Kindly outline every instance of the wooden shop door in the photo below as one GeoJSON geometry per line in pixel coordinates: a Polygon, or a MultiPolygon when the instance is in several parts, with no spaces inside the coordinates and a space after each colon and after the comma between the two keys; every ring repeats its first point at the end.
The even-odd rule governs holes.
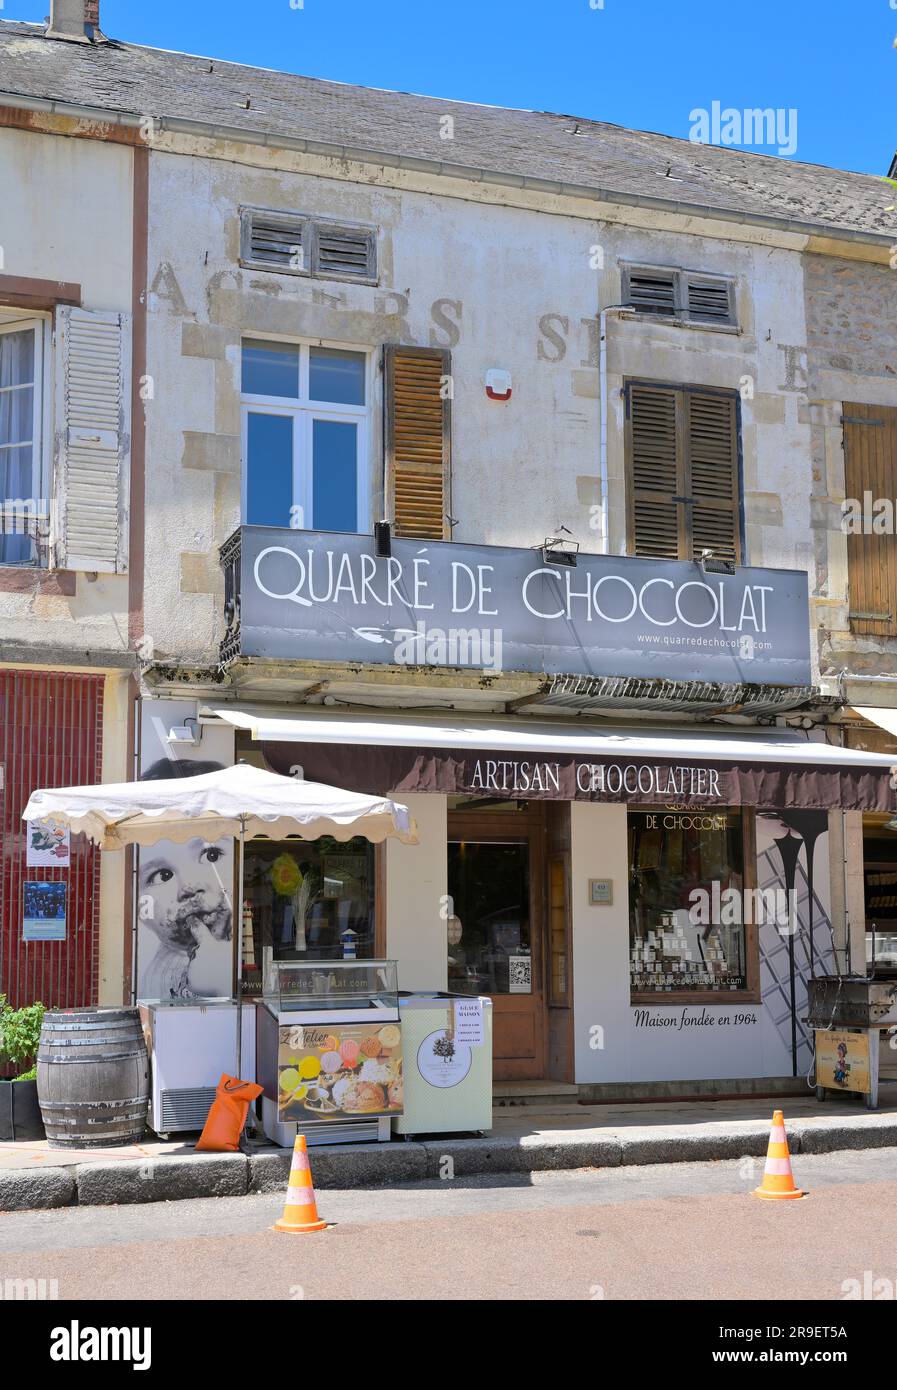
{"type": "Polygon", "coordinates": [[[448,891],[453,904],[448,933],[448,990],[493,998],[493,1040],[495,1080],[539,1079],[545,1076],[546,1003],[543,986],[542,943],[543,917],[544,831],[543,807],[537,802],[517,810],[450,810],[448,820],[448,891]]]}

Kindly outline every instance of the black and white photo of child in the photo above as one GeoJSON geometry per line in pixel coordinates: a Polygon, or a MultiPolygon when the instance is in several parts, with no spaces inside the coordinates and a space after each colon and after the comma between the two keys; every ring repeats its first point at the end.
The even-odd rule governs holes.
{"type": "MultiPolygon", "coordinates": [[[[232,988],[233,948],[233,921],[232,902],[233,844],[229,838],[213,842],[195,836],[183,843],[164,841],[140,851],[139,890],[138,998],[146,1000],[188,999],[229,996],[232,988]]],[[[192,776],[219,770],[223,764],[212,761],[163,758],[151,764],[140,780],[192,776]]]]}

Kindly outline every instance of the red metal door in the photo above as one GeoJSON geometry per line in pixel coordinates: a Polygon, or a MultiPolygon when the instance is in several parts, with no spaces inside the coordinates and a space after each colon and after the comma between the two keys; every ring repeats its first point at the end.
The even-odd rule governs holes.
{"type": "Polygon", "coordinates": [[[20,816],[31,792],[38,787],[92,784],[101,781],[103,677],[70,673],[0,670],[0,755],[3,764],[2,835],[0,842],[0,989],[17,1008],[39,1000],[49,1007],[85,1006],[97,1002],[99,962],[99,852],[81,835],[72,837],[70,868],[26,868],[26,827],[20,816]],[[65,941],[24,942],[22,933],[24,880],[67,881],[66,934],[65,941]]]}

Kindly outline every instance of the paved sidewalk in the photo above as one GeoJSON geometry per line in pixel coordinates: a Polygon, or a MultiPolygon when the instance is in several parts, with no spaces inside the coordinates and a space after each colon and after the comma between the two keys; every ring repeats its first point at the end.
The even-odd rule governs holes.
{"type": "MultiPolygon", "coordinates": [[[[310,1152],[316,1187],[359,1188],[442,1177],[448,1160],[455,1176],[729,1159],[765,1156],[773,1109],[783,1108],[792,1153],[815,1153],[897,1146],[897,1082],[885,1081],[881,1085],[879,1110],[870,1113],[854,1098],[783,1097],[776,1100],[747,1098],[719,1101],[582,1105],[572,1098],[552,1104],[495,1108],[491,1133],[483,1137],[434,1136],[388,1143],[312,1146],[310,1152]]],[[[0,1211],[64,1206],[146,1202],[284,1190],[292,1154],[264,1142],[248,1141],[244,1152],[220,1155],[195,1153],[193,1136],[166,1142],[148,1137],[142,1144],[102,1150],[56,1151],[41,1143],[0,1143],[0,1211]]]]}

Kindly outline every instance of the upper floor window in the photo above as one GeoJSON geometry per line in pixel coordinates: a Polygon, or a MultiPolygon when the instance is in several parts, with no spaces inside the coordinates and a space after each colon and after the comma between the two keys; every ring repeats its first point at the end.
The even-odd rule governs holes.
{"type": "Polygon", "coordinates": [[[0,315],[0,564],[32,567],[46,562],[46,545],[40,542],[48,533],[48,508],[43,438],[45,324],[40,318],[3,319],[0,315]]]}
{"type": "Polygon", "coordinates": [[[368,437],[369,433],[369,354],[339,348],[245,338],[242,347],[242,398],[243,516],[245,524],[345,532],[369,531],[368,437]]]}
{"type": "Polygon", "coordinates": [[[241,263],[250,267],[279,273],[373,284],[377,282],[377,242],[375,228],[306,214],[244,207],[241,211],[241,263]]]}
{"type": "Polygon", "coordinates": [[[733,327],[737,325],[733,280],[726,277],[661,267],[623,266],[622,301],[637,312],[667,319],[706,326],[717,325],[733,327]]]}
{"type": "Polygon", "coordinates": [[[626,465],[628,554],[697,560],[708,551],[717,560],[740,564],[742,553],[737,394],[698,386],[675,387],[630,381],[626,388],[626,465]]]}

